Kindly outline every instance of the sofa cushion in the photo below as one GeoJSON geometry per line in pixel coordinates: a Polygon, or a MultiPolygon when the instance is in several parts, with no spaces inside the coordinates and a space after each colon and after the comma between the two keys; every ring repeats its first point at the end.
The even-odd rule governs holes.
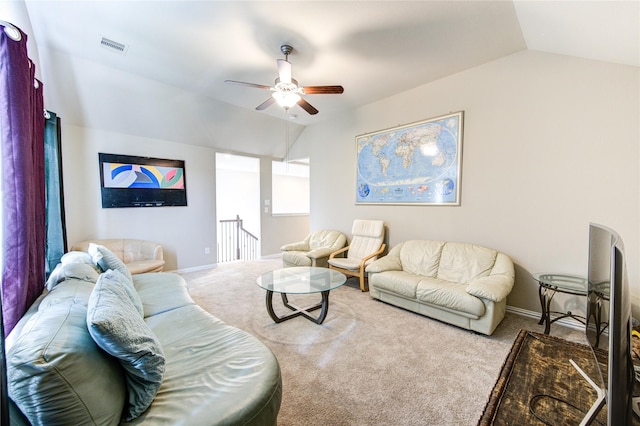
{"type": "Polygon", "coordinates": [[[38,305],[38,310],[42,311],[48,308],[49,306],[62,303],[79,303],[86,306],[95,283],[87,281],[75,279],[69,279],[60,283],[47,293],[38,305]]]}
{"type": "Polygon", "coordinates": [[[284,263],[286,264],[296,266],[312,266],[312,259],[306,254],[309,252],[293,251],[286,251],[282,253],[284,263]]]}
{"type": "Polygon", "coordinates": [[[424,277],[403,271],[386,271],[386,272],[370,275],[369,280],[369,285],[375,287],[380,290],[398,294],[412,299],[416,297],[416,290],[418,284],[424,277]]]}
{"type": "Polygon", "coordinates": [[[466,284],[479,277],[486,276],[490,274],[496,259],[497,253],[495,250],[471,244],[463,243],[453,243],[449,242],[443,247],[437,274],[437,278],[446,281],[461,283],[466,284]]]}
{"type": "MultiPolygon", "coordinates": [[[[361,259],[379,250],[383,242],[384,236],[384,222],[380,220],[360,220],[356,219],[353,223],[352,230],[353,237],[349,245],[349,249],[347,253],[347,258],[361,259]]],[[[377,256],[366,262],[368,264],[376,260],[377,256]]],[[[332,259],[336,260],[337,258],[332,259]]]]}
{"type": "Polygon", "coordinates": [[[143,305],[145,318],[149,317],[185,306],[195,304],[188,292],[184,278],[179,275],[172,273],[161,272],[159,273],[148,273],[135,275],[133,279],[134,285],[143,305]]]}
{"type": "Polygon", "coordinates": [[[197,305],[192,304],[147,318],[147,323],[157,336],[165,349],[167,361],[165,378],[151,408],[127,425],[273,425],[279,409],[282,393],[280,369],[276,358],[270,349],[249,333],[228,325],[209,314],[197,305]]]}
{"type": "Polygon", "coordinates": [[[122,249],[121,258],[125,264],[129,265],[131,263],[138,262],[144,260],[152,260],[161,261],[163,266],[164,264],[162,246],[156,242],[136,239],[122,239],[122,249]]]}
{"type": "Polygon", "coordinates": [[[333,230],[320,230],[312,233],[310,236],[308,244],[309,244],[309,249],[312,250],[323,247],[336,247],[336,249],[342,248],[346,241],[346,237],[341,232],[333,230]]]}
{"type": "MultiPolygon", "coordinates": [[[[341,258],[335,257],[337,258],[330,259],[329,262],[330,265],[340,268],[354,271],[359,270],[362,259],[360,258],[350,258],[352,257],[345,258],[341,258]]],[[[373,258],[366,261],[365,266],[375,261],[377,259],[373,258]]]]}
{"type": "Polygon", "coordinates": [[[482,301],[478,298],[467,293],[465,284],[444,281],[433,278],[424,278],[417,284],[416,293],[416,297],[419,301],[451,309],[457,311],[463,312],[479,317],[485,314],[485,307],[482,301]]]}
{"type": "Polygon", "coordinates": [[[431,241],[427,240],[423,241],[415,240],[404,242],[400,254],[400,258],[403,270],[411,273],[428,277],[436,277],[440,261],[440,256],[445,243],[440,241],[431,241]]]}
{"type": "MultiPolygon", "coordinates": [[[[95,244],[104,247],[119,258],[126,266],[132,274],[150,272],[160,272],[164,269],[163,250],[161,245],[155,242],[145,240],[133,239],[124,239],[102,239],[82,241],[77,243],[72,246],[72,250],[84,251],[88,252],[91,244],[95,244]]],[[[112,267],[108,267],[105,269],[115,269],[112,267]]]]}
{"type": "Polygon", "coordinates": [[[69,424],[84,425],[116,425],[120,420],[124,404],[126,391],[122,369],[118,362],[98,347],[91,337],[86,325],[86,304],[94,284],[73,279],[60,283],[41,300],[37,310],[30,310],[34,315],[24,317],[7,340],[7,360],[9,395],[33,425],[69,424]],[[14,339],[13,333],[20,333],[14,339]]]}
{"type": "Polygon", "coordinates": [[[119,360],[125,371],[128,394],[123,419],[131,420],[137,417],[148,408],[155,396],[163,380],[165,368],[165,358],[160,342],[144,321],[127,292],[126,279],[120,272],[110,270],[100,276],[89,299],[86,321],[90,333],[96,343],[105,351],[119,360]]]}
{"type": "Polygon", "coordinates": [[[115,253],[103,246],[98,244],[90,243],[89,245],[88,252],[92,257],[93,261],[104,271],[111,269],[120,271],[130,282],[132,279],[131,273],[123,262],[115,253]]]}

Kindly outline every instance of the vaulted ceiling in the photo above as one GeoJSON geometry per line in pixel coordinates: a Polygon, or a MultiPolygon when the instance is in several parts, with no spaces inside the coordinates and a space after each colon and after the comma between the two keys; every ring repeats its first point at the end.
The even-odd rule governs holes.
{"type": "Polygon", "coordinates": [[[45,1],[25,0],[26,7],[37,46],[47,108],[59,113],[67,124],[261,155],[283,156],[281,141],[287,125],[294,139],[307,125],[525,49],[531,49],[640,67],[640,7],[638,1],[356,1],[45,1]],[[223,83],[226,78],[272,86],[277,75],[276,60],[284,58],[279,46],[289,44],[295,49],[289,57],[295,78],[303,85],[343,85],[343,95],[308,95],[304,98],[321,112],[313,117],[297,106],[286,112],[275,104],[263,112],[254,109],[271,95],[269,91],[223,83]],[[105,48],[101,43],[103,37],[124,45],[124,53],[105,48]]]}

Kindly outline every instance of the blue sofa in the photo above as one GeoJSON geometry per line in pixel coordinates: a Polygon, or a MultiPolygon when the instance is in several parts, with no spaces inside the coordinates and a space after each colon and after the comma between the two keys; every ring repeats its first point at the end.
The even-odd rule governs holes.
{"type": "Polygon", "coordinates": [[[184,280],[176,274],[162,272],[133,275],[131,279],[135,292],[142,303],[140,317],[162,348],[157,356],[164,358],[159,385],[149,406],[130,420],[123,415],[132,396],[130,372],[123,363],[97,345],[87,323],[88,313],[92,311],[91,295],[102,279],[124,276],[110,271],[104,273],[85,259],[58,266],[54,279],[6,339],[9,394],[11,401],[11,424],[56,424],[111,425],[124,424],[183,425],[275,425],[282,397],[282,384],[279,364],[271,350],[250,334],[226,324],[203,310],[190,298],[184,280]]]}

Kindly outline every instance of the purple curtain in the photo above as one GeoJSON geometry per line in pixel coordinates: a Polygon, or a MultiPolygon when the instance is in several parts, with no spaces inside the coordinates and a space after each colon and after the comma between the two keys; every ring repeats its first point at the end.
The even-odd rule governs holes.
{"type": "Polygon", "coordinates": [[[27,36],[21,32],[21,40],[16,41],[6,34],[4,26],[0,24],[0,119],[2,167],[1,183],[2,187],[2,254],[3,258],[1,276],[2,304],[5,336],[11,331],[20,318],[42,291],[45,279],[45,216],[44,141],[44,116],[42,84],[35,80],[35,66],[28,57],[26,40],[27,36]]]}

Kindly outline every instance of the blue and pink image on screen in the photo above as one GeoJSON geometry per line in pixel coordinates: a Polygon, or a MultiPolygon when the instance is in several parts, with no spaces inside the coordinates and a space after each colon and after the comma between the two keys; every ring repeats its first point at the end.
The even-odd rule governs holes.
{"type": "Polygon", "coordinates": [[[177,167],[167,167],[148,165],[133,164],[111,163],[103,162],[104,182],[104,188],[142,188],[165,189],[184,189],[184,169],[177,167]]]}

